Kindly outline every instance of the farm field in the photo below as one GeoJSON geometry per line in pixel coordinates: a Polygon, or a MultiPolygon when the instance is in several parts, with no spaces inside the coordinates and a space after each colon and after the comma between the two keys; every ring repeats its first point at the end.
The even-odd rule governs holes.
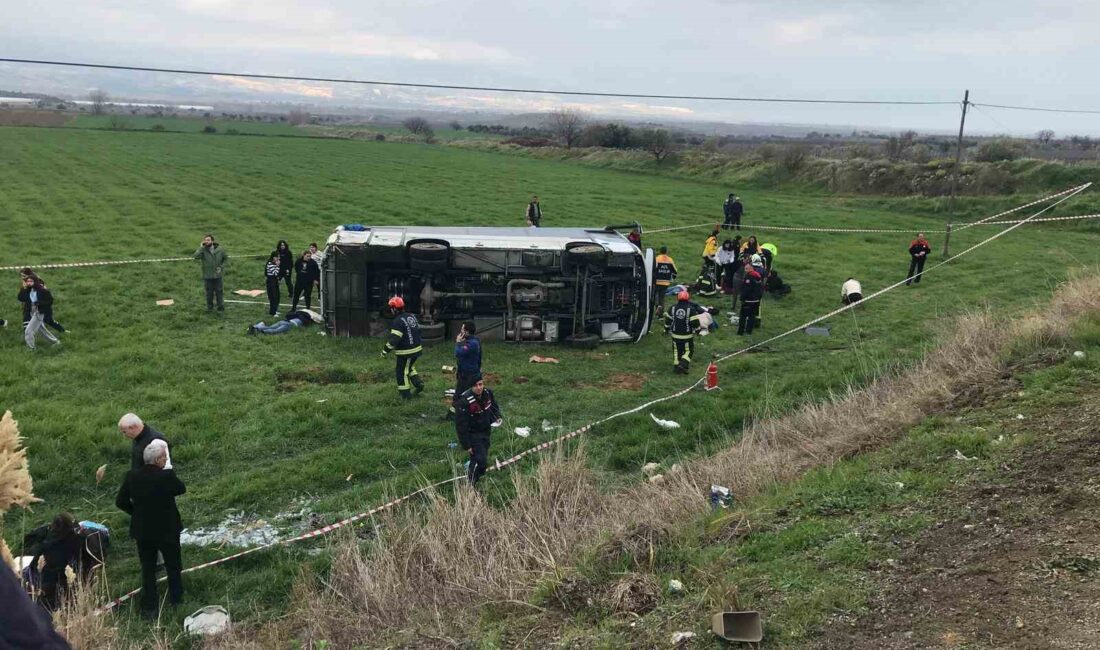
{"type": "MultiPolygon", "coordinates": [[[[173,442],[173,461],[189,490],[179,503],[186,525],[210,528],[234,513],[262,520],[305,509],[329,523],[456,471],[452,426],[442,421],[441,391],[452,384],[439,367],[452,361],[451,346],[431,347],[418,364],[429,389],[417,402],[401,404],[392,384],[392,360],[379,359],[380,340],[321,337],[316,327],[269,339],[246,337],[246,326],[267,317],[263,299],[238,298],[228,291],[263,287],[261,255],[286,238],[296,252],[312,241],[321,243],[337,224],[519,225],[530,194],[541,196],[547,226],[600,226],[637,220],[650,230],[718,219],[726,186],[433,146],[300,138],[232,138],[168,132],[0,128],[0,266],[191,255],[204,232],[213,232],[232,257],[226,279],[227,297],[253,302],[230,303],[224,315],[206,314],[196,262],[44,270],[42,274],[56,296],[56,318],[71,329],[57,348],[26,351],[17,326],[0,331],[0,410],[11,408],[27,440],[39,505],[21,521],[10,516],[3,534],[10,543],[60,509],[109,524],[117,539],[109,570],[111,593],[127,592],[137,581],[136,557],[113,497],[129,461],[128,443],[115,429],[120,414],[135,410],[173,442]],[[107,478],[97,487],[94,470],[106,462],[107,478]]],[[[693,394],[650,410],[685,425],[674,433],[656,430],[646,410],[593,430],[584,443],[609,488],[637,480],[642,463],[705,454],[736,436],[744,419],[782,412],[915,360],[952,324],[952,316],[969,309],[1019,310],[1044,298],[1068,273],[1100,266],[1100,233],[1086,228],[1025,227],[972,254],[831,323],[831,338],[793,336],[721,367],[723,391],[693,394]]],[[[607,345],[591,353],[538,345],[488,345],[484,362],[505,412],[505,425],[494,439],[491,455],[503,458],[553,436],[539,427],[544,419],[568,429],[676,390],[695,379],[672,375],[670,342],[658,332],[639,345],[607,345]],[[535,353],[559,357],[559,365],[528,364],[535,353]],[[510,434],[517,425],[533,427],[527,440],[510,434]]],[[[763,306],[764,329],[751,342],[772,335],[837,307],[840,283],[854,275],[869,293],[904,276],[910,234],[787,232],[760,237],[780,247],[776,268],[795,291],[763,306]]],[[[218,601],[242,619],[278,612],[302,562],[323,569],[326,555],[306,555],[307,545],[261,554],[187,577],[187,601],[172,617],[218,601]]],[[[747,205],[746,223],[938,230],[943,218],[925,217],[914,202],[785,194],[735,187],[747,205]]],[[[695,279],[705,228],[644,235],[645,246],[668,245],[686,280],[695,279]]],[[[744,345],[727,326],[699,341],[697,360],[744,345]]],[[[3,270],[0,281],[10,286],[0,316],[18,322],[17,273],[3,270]]],[[[956,253],[997,231],[975,227],[952,235],[956,253]]],[[[227,554],[230,549],[184,547],[185,566],[227,554]]],[[[489,477],[484,492],[498,502],[509,498],[509,479],[489,477]]],[[[933,265],[939,258],[941,236],[933,234],[933,265]]],[[[986,205],[1018,204],[1037,197],[1019,197],[986,205]]],[[[966,207],[978,218],[984,204],[971,200],[966,207]]],[[[1072,201],[1058,213],[1073,214],[1072,201]]]]}

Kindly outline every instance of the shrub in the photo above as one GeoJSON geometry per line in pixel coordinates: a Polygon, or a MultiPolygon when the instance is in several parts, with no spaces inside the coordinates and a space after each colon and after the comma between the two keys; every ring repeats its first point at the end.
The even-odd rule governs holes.
{"type": "Polygon", "coordinates": [[[782,169],[788,173],[792,173],[796,172],[804,166],[808,157],[808,153],[806,147],[798,145],[792,145],[783,148],[779,163],[782,169]]]}
{"type": "Polygon", "coordinates": [[[149,130],[156,132],[162,132],[166,130],[166,127],[160,123],[156,123],[151,126],[149,130]]]}
{"type": "Polygon", "coordinates": [[[208,134],[213,134],[218,132],[215,126],[210,124],[204,126],[201,132],[208,134]]]}
{"type": "Polygon", "coordinates": [[[997,139],[984,142],[980,144],[974,158],[977,162],[994,162],[1015,160],[1020,154],[1020,150],[1018,145],[1010,140],[1004,139],[997,139]]]}
{"type": "Polygon", "coordinates": [[[240,135],[240,131],[238,129],[234,128],[229,128],[224,132],[228,135],[240,135]]]}
{"type": "Polygon", "coordinates": [[[378,133],[374,135],[374,140],[379,142],[384,141],[386,140],[386,136],[382,133],[378,133]]]}

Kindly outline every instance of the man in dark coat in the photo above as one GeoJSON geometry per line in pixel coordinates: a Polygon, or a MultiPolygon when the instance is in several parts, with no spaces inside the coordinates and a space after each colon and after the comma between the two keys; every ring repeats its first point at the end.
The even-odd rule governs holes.
{"type": "Polygon", "coordinates": [[[156,566],[158,552],[162,554],[167,575],[169,602],[174,605],[181,603],[183,594],[180,534],[183,525],[174,498],[185,493],[186,489],[173,470],[165,468],[168,456],[166,443],[162,440],[154,440],[147,445],[143,453],[145,464],[139,469],[133,469],[128,472],[117,495],[116,506],[131,515],[130,536],[136,541],[142,574],[140,604],[143,615],[154,615],[157,609],[156,566]]]}
{"type": "Polygon", "coordinates": [[[501,420],[502,412],[494,397],[492,391],[485,387],[482,377],[477,374],[473,386],[454,398],[456,431],[460,446],[470,454],[467,473],[470,483],[475,484],[488,469],[488,454],[492,426],[501,420]]]}
{"type": "MultiPolygon", "coordinates": [[[[163,434],[143,422],[140,417],[133,413],[128,413],[121,417],[118,425],[120,433],[132,440],[131,455],[131,469],[140,469],[145,463],[143,456],[143,452],[150,442],[157,439],[167,442],[163,434]]],[[[172,469],[170,451],[165,469],[172,469]]]]}
{"type": "Polygon", "coordinates": [[[763,293],[763,280],[761,274],[750,265],[746,267],[744,279],[741,286],[741,307],[737,335],[751,334],[757,325],[760,303],[763,293]]]}

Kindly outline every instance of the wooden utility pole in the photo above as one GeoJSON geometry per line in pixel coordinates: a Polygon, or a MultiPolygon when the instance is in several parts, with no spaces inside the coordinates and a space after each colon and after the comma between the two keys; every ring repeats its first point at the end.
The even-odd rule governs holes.
{"type": "Polygon", "coordinates": [[[965,90],[960,123],[955,160],[952,170],[951,188],[949,202],[949,212],[946,225],[946,230],[944,242],[943,255],[946,259],[949,255],[949,245],[951,230],[951,220],[955,210],[955,203],[958,180],[958,176],[960,171],[963,139],[965,122],[969,101],[969,89],[965,90]]]}

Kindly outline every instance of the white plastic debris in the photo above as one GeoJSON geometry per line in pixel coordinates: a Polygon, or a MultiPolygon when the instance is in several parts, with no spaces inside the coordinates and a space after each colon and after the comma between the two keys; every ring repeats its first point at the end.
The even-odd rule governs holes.
{"type": "Polygon", "coordinates": [[[954,458],[958,460],[967,461],[971,461],[977,459],[965,456],[960,450],[956,449],[955,452],[954,458]]]}
{"type": "Polygon", "coordinates": [[[553,425],[548,419],[544,419],[541,424],[542,432],[551,432],[559,430],[563,428],[562,425],[553,425]]]}
{"type": "Polygon", "coordinates": [[[647,476],[651,476],[657,473],[658,469],[660,468],[660,464],[655,462],[650,462],[645,464],[642,468],[643,473],[647,476]]]}
{"type": "Polygon", "coordinates": [[[188,634],[206,636],[217,634],[227,630],[232,622],[229,613],[223,606],[213,605],[204,607],[185,618],[183,628],[188,634]]]}
{"type": "Polygon", "coordinates": [[[675,633],[672,637],[672,642],[674,645],[678,645],[695,637],[695,633],[690,631],[683,632],[679,632],[675,633]]]}
{"type": "Polygon", "coordinates": [[[1086,358],[1086,354],[1084,351],[1078,350],[1073,352],[1073,357],[1077,359],[1084,359],[1086,358]]]}
{"type": "Polygon", "coordinates": [[[1005,438],[1003,434],[999,435],[996,439],[992,441],[994,445],[995,444],[1000,444],[1004,442],[1005,438]]]}
{"type": "Polygon", "coordinates": [[[1016,417],[1017,420],[1024,420],[1025,418],[1026,417],[1022,414],[1017,414],[1016,417]]]}
{"type": "Polygon", "coordinates": [[[526,438],[530,436],[531,431],[530,427],[516,427],[514,430],[515,434],[523,438],[526,438]]]}
{"type": "Polygon", "coordinates": [[[659,426],[667,430],[675,429],[680,428],[680,424],[674,421],[661,419],[656,417],[651,413],[650,415],[654,422],[659,426]]]}
{"type": "Polygon", "coordinates": [[[649,482],[655,484],[664,482],[664,474],[656,474],[649,477],[649,482]]]}
{"type": "Polygon", "coordinates": [[[901,490],[905,488],[905,484],[902,482],[894,482],[894,487],[899,490],[901,490]]]}
{"type": "Polygon", "coordinates": [[[683,585],[681,581],[674,579],[670,579],[668,583],[668,591],[671,593],[679,593],[683,591],[683,585]]]}

